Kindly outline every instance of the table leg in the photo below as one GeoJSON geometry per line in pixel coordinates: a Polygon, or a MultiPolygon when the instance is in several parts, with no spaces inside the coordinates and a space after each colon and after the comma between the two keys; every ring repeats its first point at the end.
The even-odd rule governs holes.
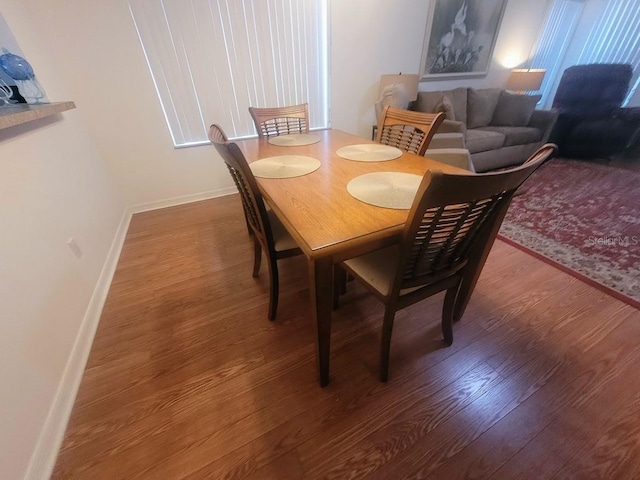
{"type": "Polygon", "coordinates": [[[332,300],[333,290],[333,262],[331,257],[324,257],[322,258],[309,260],[309,283],[312,314],[316,324],[316,358],[318,376],[321,388],[329,384],[329,363],[331,331],[332,300]]]}

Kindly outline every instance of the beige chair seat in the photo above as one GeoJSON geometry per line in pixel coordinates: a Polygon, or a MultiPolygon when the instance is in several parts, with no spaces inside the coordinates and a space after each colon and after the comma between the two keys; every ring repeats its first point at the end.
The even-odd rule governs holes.
{"type": "MultiPolygon", "coordinates": [[[[390,295],[396,273],[399,266],[399,261],[401,250],[400,245],[393,245],[393,246],[385,248],[345,261],[344,264],[366,282],[382,296],[386,296],[390,295]]],[[[423,287],[419,286],[400,290],[400,297],[423,287]]]]}
{"type": "Polygon", "coordinates": [[[288,232],[274,212],[268,207],[267,213],[271,227],[275,251],[280,252],[298,248],[298,245],[288,232]]]}

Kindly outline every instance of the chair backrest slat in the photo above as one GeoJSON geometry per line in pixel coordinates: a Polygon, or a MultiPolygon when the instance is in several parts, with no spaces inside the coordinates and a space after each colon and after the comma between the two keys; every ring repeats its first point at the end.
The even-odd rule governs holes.
{"type": "Polygon", "coordinates": [[[402,289],[425,284],[436,278],[445,277],[462,268],[467,262],[475,244],[485,231],[502,221],[502,216],[516,189],[545,161],[556,151],[555,145],[548,144],[542,147],[524,165],[508,170],[495,173],[461,175],[444,173],[439,171],[427,172],[422,181],[405,227],[403,239],[403,253],[394,288],[396,292],[402,289]]]}
{"type": "Polygon", "coordinates": [[[256,205],[257,201],[241,172],[227,163],[227,167],[234,182],[241,196],[243,207],[247,215],[247,219],[253,229],[260,233],[263,231],[262,223],[260,220],[260,216],[256,205]]]}
{"type": "Polygon", "coordinates": [[[266,137],[309,132],[308,107],[307,103],[303,104],[285,107],[265,108],[250,107],[249,111],[254,122],[259,137],[266,137]]]}
{"type": "Polygon", "coordinates": [[[381,115],[378,127],[378,132],[377,141],[382,144],[393,146],[402,150],[420,155],[424,155],[433,136],[445,117],[443,113],[428,113],[416,112],[394,108],[386,106],[381,115]]]}

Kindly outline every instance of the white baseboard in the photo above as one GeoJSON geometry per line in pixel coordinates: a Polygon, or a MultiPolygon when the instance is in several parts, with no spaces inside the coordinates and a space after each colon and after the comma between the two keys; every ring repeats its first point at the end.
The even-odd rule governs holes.
{"type": "Polygon", "coordinates": [[[80,327],[61,380],[30,460],[25,477],[26,480],[44,480],[49,479],[53,471],[75,400],[83,375],[103,309],[124,243],[130,222],[133,214],[207,199],[237,193],[236,186],[227,188],[138,205],[125,209],[80,327]]]}
{"type": "Polygon", "coordinates": [[[34,451],[31,457],[25,478],[27,480],[42,480],[49,479],[55,466],[56,459],[63,440],[67,425],[84,372],[95,334],[124,242],[132,215],[129,210],[125,209],[83,319],[64,371],[62,378],[40,434],[34,451]]]}
{"type": "Polygon", "coordinates": [[[135,205],[129,208],[130,213],[134,214],[158,209],[170,207],[193,202],[224,196],[235,193],[237,193],[237,188],[234,186],[195,194],[172,198],[160,201],[135,205]]]}

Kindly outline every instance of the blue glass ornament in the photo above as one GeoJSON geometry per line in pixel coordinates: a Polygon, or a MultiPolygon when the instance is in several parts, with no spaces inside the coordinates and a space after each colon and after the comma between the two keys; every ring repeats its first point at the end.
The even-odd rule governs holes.
{"type": "Polygon", "coordinates": [[[15,80],[30,80],[34,78],[34,72],[32,66],[27,61],[27,60],[17,55],[10,53],[6,48],[2,48],[3,53],[0,57],[0,68],[8,75],[15,80]]]}
{"type": "Polygon", "coordinates": [[[10,53],[6,48],[2,48],[2,55],[0,55],[0,68],[10,77],[14,80],[20,93],[29,104],[37,104],[46,101],[46,94],[36,78],[32,67],[23,57],[10,53]]]}

